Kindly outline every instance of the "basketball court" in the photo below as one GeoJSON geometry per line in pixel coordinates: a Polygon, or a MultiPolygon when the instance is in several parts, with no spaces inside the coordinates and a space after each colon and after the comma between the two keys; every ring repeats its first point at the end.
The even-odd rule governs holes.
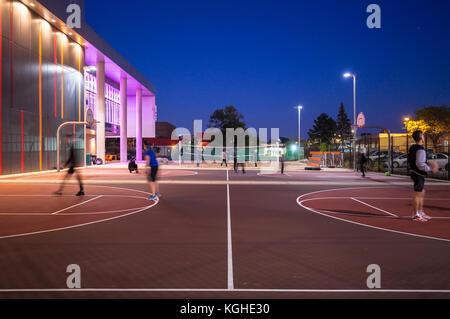
{"type": "Polygon", "coordinates": [[[427,184],[426,213],[433,217],[427,224],[412,221],[412,185],[409,178],[369,173],[364,180],[357,172],[335,172],[287,171],[285,175],[248,169],[246,174],[223,169],[188,169],[172,167],[161,170],[160,178],[162,198],[150,202],[144,169],[131,175],[126,168],[91,168],[81,170],[87,196],[75,197],[78,187],[76,179],[72,179],[65,188],[62,196],[54,195],[65,172],[0,178],[0,274],[0,298],[206,298],[210,299],[249,298],[291,299],[304,298],[450,298],[450,279],[448,275],[450,252],[450,187],[448,182],[429,180],[427,184]],[[81,289],[69,289],[66,284],[68,265],[79,264],[81,271],[81,289]],[[367,285],[367,267],[374,264],[381,267],[381,289],[369,289],[367,285]]]}

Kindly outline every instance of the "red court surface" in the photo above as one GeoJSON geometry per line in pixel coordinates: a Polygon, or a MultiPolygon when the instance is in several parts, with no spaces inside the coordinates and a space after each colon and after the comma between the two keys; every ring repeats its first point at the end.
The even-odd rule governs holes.
{"type": "Polygon", "coordinates": [[[450,200],[450,183],[427,180],[426,213],[434,218],[428,224],[411,221],[412,184],[408,178],[371,174],[365,179],[352,172],[286,172],[290,175],[264,174],[258,170],[248,170],[247,175],[229,170],[161,169],[160,176],[161,199],[154,201],[147,200],[149,191],[144,170],[137,174],[130,174],[126,169],[92,168],[81,171],[85,185],[86,196],[76,198],[77,182],[73,177],[67,185],[62,196],[53,195],[65,173],[51,173],[0,179],[0,298],[182,298],[235,299],[366,298],[450,298],[450,200]],[[367,285],[367,266],[378,264],[383,272],[381,289],[370,289],[367,285]],[[68,289],[67,284],[67,265],[78,264],[82,272],[81,289],[68,289]]]}
{"type": "MultiPolygon", "coordinates": [[[[81,226],[122,217],[142,212],[151,208],[156,205],[159,201],[147,201],[148,194],[142,191],[110,186],[88,186],[88,196],[78,197],[71,195],[58,196],[51,193],[58,189],[54,186],[30,185],[26,187],[19,185],[0,185],[0,199],[1,203],[0,216],[0,239],[7,237],[41,233],[81,226]]],[[[72,185],[68,185],[65,191],[77,192],[77,188],[72,185]]]]}
{"type": "Polygon", "coordinates": [[[353,223],[406,234],[421,236],[450,241],[450,201],[448,188],[440,187],[434,187],[428,192],[424,209],[432,219],[426,223],[411,221],[413,210],[410,190],[403,188],[387,188],[366,188],[326,190],[303,195],[298,198],[299,205],[315,213],[353,223]]]}

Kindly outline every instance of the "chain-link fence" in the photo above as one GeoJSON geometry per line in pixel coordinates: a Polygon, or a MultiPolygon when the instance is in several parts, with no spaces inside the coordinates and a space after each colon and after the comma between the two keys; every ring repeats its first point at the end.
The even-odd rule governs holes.
{"type": "MultiPolygon", "coordinates": [[[[392,174],[409,175],[408,150],[415,143],[411,134],[391,134],[383,133],[374,135],[363,135],[358,138],[357,145],[357,160],[359,160],[362,152],[366,153],[367,162],[365,166],[368,171],[383,172],[388,172],[392,174]]],[[[449,145],[450,133],[448,132],[437,138],[433,139],[429,134],[425,134],[425,142],[424,147],[427,153],[427,160],[431,160],[437,162],[439,169],[437,173],[428,173],[428,177],[446,180],[450,180],[450,154],[449,145]]],[[[353,157],[347,155],[349,162],[353,164],[353,157]]],[[[356,166],[359,168],[359,162],[356,166]]]]}

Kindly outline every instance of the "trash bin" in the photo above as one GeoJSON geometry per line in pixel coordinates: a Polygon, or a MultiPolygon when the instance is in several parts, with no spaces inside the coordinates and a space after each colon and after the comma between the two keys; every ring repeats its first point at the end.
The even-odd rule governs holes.
{"type": "Polygon", "coordinates": [[[87,166],[91,166],[92,164],[92,154],[86,154],[86,164],[87,166]]]}

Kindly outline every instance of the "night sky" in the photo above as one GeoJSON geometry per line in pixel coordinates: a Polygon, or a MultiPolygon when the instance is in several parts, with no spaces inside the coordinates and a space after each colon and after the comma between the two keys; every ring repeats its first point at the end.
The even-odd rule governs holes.
{"type": "Polygon", "coordinates": [[[130,1],[108,0],[86,0],[86,21],[93,28],[157,87],[158,121],[167,121],[179,127],[192,128],[193,119],[203,119],[206,124],[213,110],[232,104],[242,113],[248,126],[259,128],[280,128],[280,136],[296,137],[298,127],[296,105],[303,104],[302,119],[302,137],[306,137],[315,117],[324,112],[336,118],[339,106],[342,101],[349,116],[353,117],[353,93],[352,80],[342,78],[345,71],[357,72],[357,112],[365,112],[368,125],[383,125],[395,132],[402,132],[402,116],[414,113],[415,109],[430,105],[450,105],[450,0],[318,0],[314,1],[252,0],[203,1],[137,0],[130,1]],[[368,29],[366,7],[372,3],[380,4],[382,29],[368,29]]]}

